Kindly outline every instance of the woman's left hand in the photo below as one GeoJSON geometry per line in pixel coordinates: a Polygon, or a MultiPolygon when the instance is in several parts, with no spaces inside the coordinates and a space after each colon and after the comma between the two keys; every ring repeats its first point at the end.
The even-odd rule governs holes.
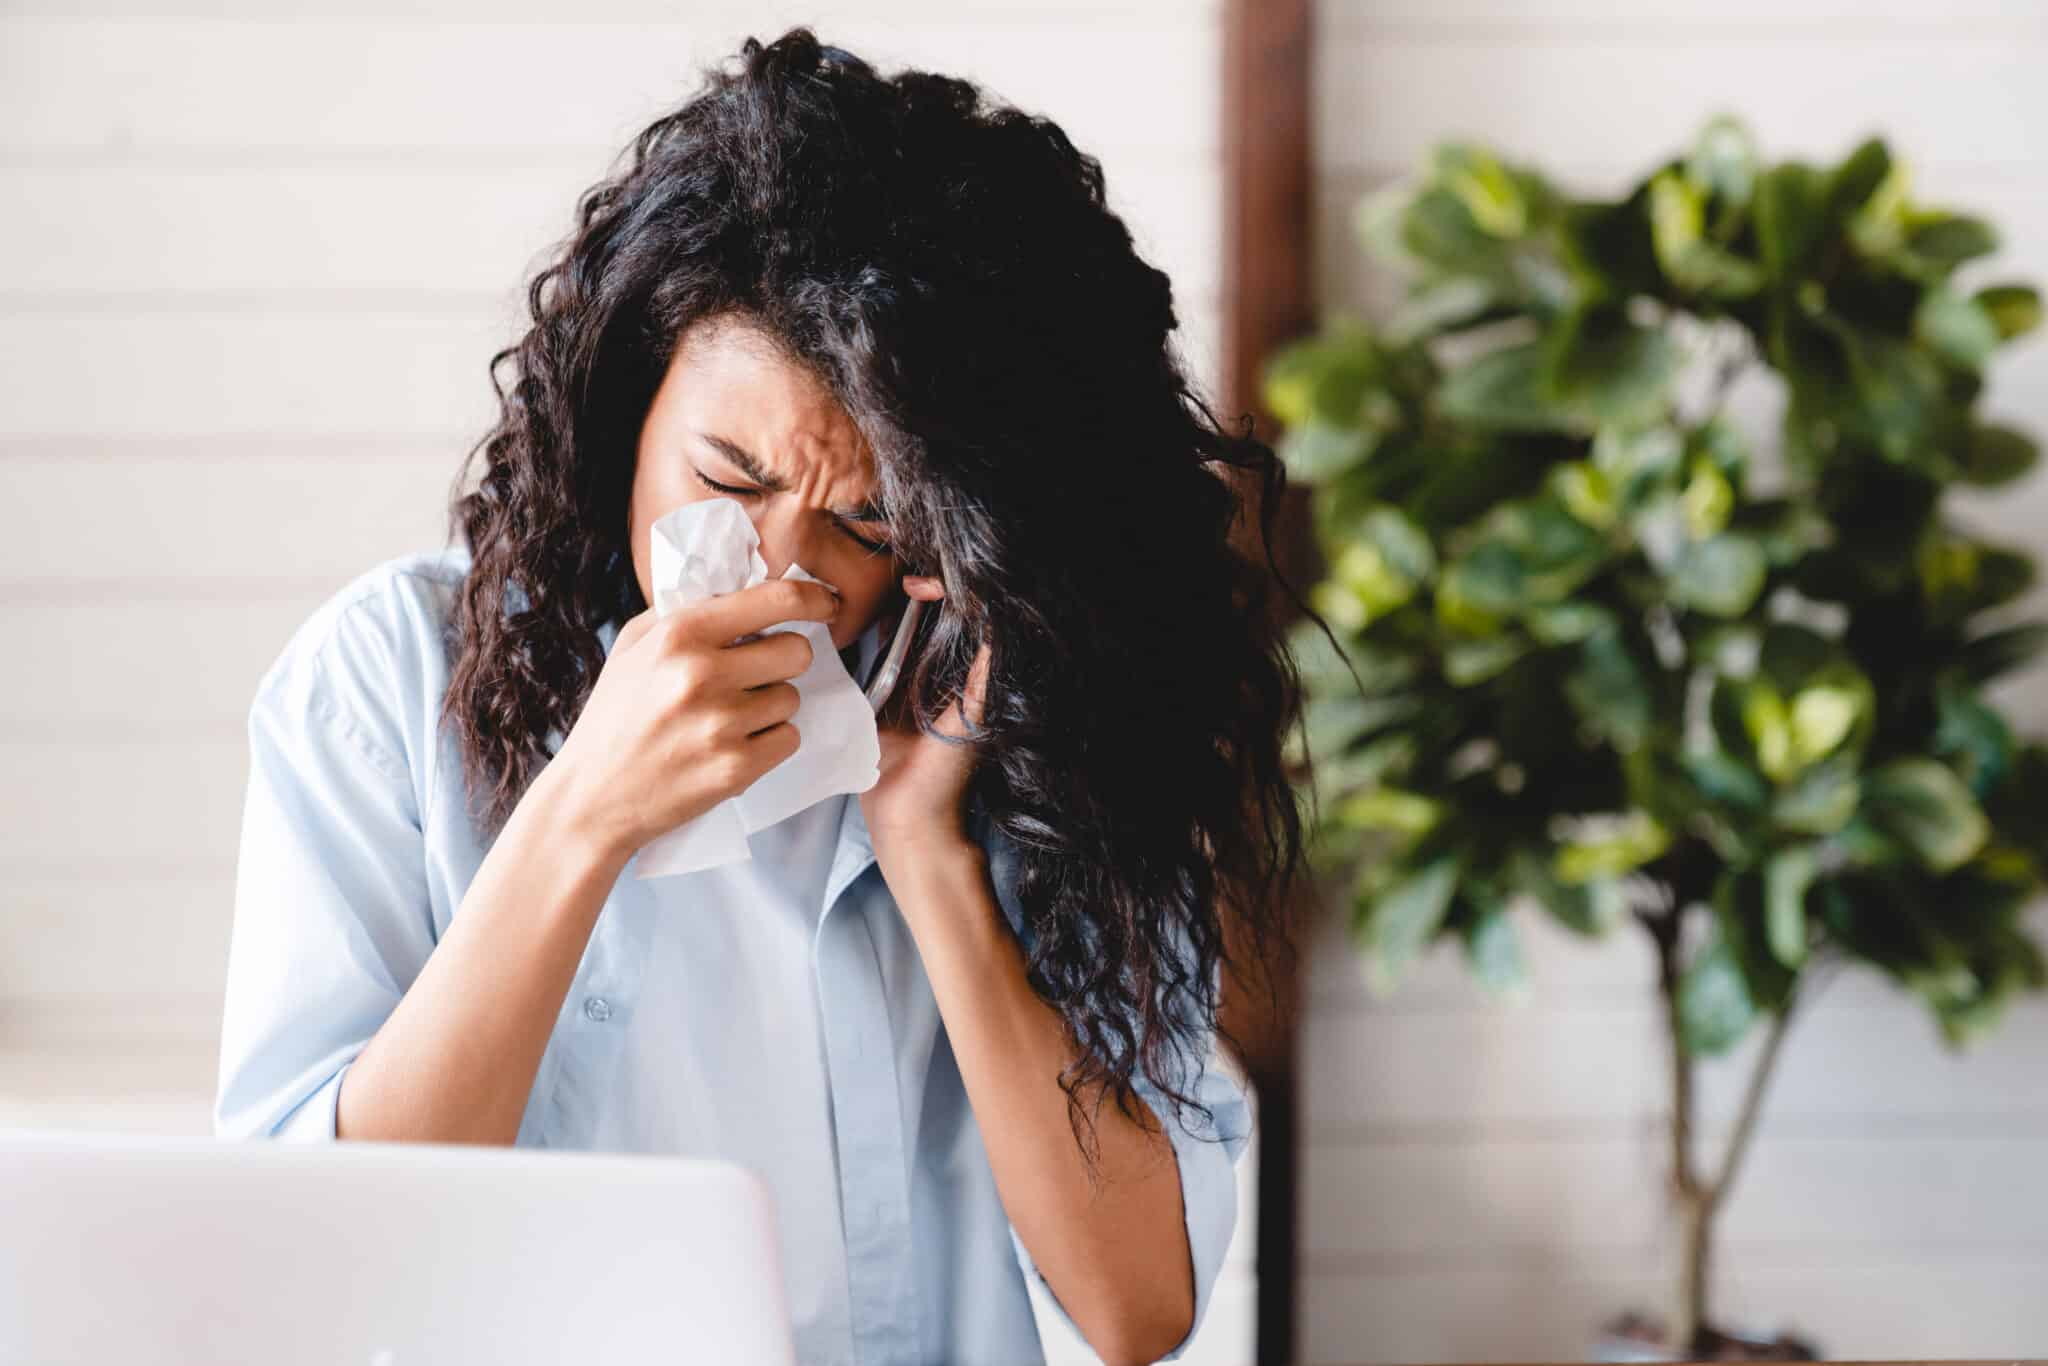
{"type": "MultiPolygon", "coordinates": [[[[971,776],[979,756],[978,747],[967,743],[949,743],[921,733],[907,715],[901,682],[877,719],[880,745],[879,777],[874,786],[859,795],[864,818],[880,862],[890,863],[899,852],[923,849],[946,853],[973,846],[965,824],[965,801],[971,776]]],[[[945,736],[965,737],[961,708],[977,727],[982,720],[990,646],[985,639],[971,666],[963,698],[956,697],[935,724],[945,736]]],[[[937,578],[905,576],[902,581],[906,594],[932,604],[943,601],[946,589],[937,578]]]]}

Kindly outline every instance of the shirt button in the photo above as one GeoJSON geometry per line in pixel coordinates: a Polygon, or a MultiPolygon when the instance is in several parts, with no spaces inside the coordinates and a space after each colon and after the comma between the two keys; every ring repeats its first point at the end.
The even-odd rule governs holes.
{"type": "Polygon", "coordinates": [[[612,1013],[610,1004],[603,997],[591,996],[584,1001],[584,1013],[589,1020],[600,1023],[607,1021],[612,1013]]]}

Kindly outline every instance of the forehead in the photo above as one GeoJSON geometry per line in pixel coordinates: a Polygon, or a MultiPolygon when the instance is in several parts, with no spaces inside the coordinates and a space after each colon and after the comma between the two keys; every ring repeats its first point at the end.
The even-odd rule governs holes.
{"type": "Polygon", "coordinates": [[[722,317],[698,323],[684,332],[656,403],[679,433],[712,433],[746,448],[765,466],[791,479],[825,478],[865,486],[872,473],[871,453],[857,425],[818,376],[788,356],[773,340],[752,323],[722,317]]]}

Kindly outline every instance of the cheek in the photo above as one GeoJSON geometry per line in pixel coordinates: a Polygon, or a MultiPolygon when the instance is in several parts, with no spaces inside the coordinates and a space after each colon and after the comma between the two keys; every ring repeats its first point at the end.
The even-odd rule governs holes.
{"type": "Polygon", "coordinates": [[[886,644],[887,634],[900,608],[901,595],[894,560],[886,558],[870,558],[858,552],[850,561],[825,570],[813,571],[839,589],[845,600],[845,610],[834,624],[833,635],[835,645],[842,649],[854,643],[870,624],[879,620],[886,644]]]}

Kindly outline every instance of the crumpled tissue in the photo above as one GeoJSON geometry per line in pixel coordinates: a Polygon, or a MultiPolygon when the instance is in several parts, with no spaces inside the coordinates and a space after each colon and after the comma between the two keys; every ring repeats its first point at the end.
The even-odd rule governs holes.
{"type": "MultiPolygon", "coordinates": [[[[790,721],[799,730],[800,748],[736,795],[643,846],[636,860],[639,878],[678,874],[751,858],[747,836],[834,794],[865,792],[878,781],[880,750],[876,717],[866,695],[844,666],[827,622],[794,620],[767,627],[751,639],[777,631],[799,631],[814,648],[811,666],[792,679],[801,699],[790,721]]],[[[656,521],[651,529],[650,576],[656,614],[663,617],[701,599],[750,587],[768,578],[757,535],[743,505],[729,497],[690,501],[656,521]]],[[[815,580],[815,576],[793,562],[782,577],[815,580]]]]}

